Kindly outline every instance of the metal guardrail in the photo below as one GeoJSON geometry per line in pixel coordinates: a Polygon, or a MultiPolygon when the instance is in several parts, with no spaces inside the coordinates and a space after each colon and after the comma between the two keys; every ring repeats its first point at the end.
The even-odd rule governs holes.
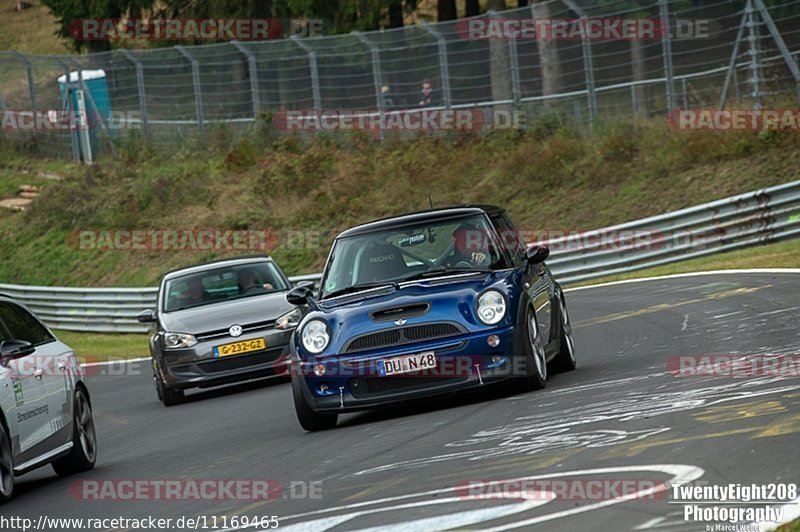
{"type": "MultiPolygon", "coordinates": [[[[800,237],[800,180],[759,190],[664,214],[543,242],[551,247],[550,268],[562,284],[570,284],[614,274],[632,271],[778,240],[800,237]]],[[[143,309],[155,307],[157,288],[69,288],[0,284],[0,291],[24,302],[50,327],[58,329],[99,332],[145,332],[147,327],[135,321],[135,317],[143,309]]],[[[289,277],[291,282],[310,281],[319,282],[321,273],[289,277]]]]}

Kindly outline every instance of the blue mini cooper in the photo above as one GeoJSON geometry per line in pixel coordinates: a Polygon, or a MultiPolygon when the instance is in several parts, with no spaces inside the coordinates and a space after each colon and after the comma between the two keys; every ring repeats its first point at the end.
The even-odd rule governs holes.
{"type": "Polygon", "coordinates": [[[291,342],[293,399],[300,425],[309,432],[335,427],[339,413],[463,390],[514,378],[530,389],[544,388],[549,371],[568,371],[575,368],[576,360],[570,323],[563,292],[544,262],[550,251],[542,246],[527,247],[502,208],[484,205],[472,205],[426,211],[375,221],[346,230],[335,239],[316,295],[309,286],[299,286],[287,293],[288,302],[310,309],[297,327],[291,342]]]}

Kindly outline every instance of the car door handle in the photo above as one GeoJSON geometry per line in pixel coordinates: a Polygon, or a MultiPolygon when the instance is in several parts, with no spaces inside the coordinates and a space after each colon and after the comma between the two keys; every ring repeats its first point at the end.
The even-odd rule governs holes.
{"type": "Polygon", "coordinates": [[[38,379],[42,378],[44,371],[43,369],[39,368],[40,369],[36,369],[33,373],[33,376],[38,379]]]}

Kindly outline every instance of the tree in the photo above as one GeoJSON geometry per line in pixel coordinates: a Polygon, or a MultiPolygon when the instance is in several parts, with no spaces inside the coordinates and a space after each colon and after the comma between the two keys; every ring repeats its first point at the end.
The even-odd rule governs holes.
{"type": "MultiPolygon", "coordinates": [[[[510,62],[508,42],[503,39],[489,39],[490,55],[491,83],[492,95],[492,100],[508,100],[512,98],[513,94],[511,75],[511,66],[510,62]]],[[[489,0],[489,9],[495,12],[504,11],[506,8],[505,0],[489,0]]]]}
{"type": "Polygon", "coordinates": [[[100,52],[110,50],[110,42],[106,40],[83,40],[72,35],[70,31],[70,24],[79,19],[140,17],[152,9],[155,0],[107,0],[103,2],[98,2],[90,0],[42,0],[43,5],[47,6],[57,19],[59,26],[55,34],[68,40],[72,48],[76,51],[100,52]]]}
{"type": "Polygon", "coordinates": [[[437,0],[437,21],[441,22],[442,21],[453,20],[457,18],[456,4],[454,0],[437,0]]]}
{"type": "MultiPolygon", "coordinates": [[[[540,69],[542,81],[542,94],[546,96],[561,92],[563,85],[562,73],[558,49],[557,46],[557,41],[550,39],[537,39],[537,44],[539,55],[540,69]]],[[[551,19],[550,2],[547,0],[534,0],[531,6],[533,17],[537,19],[551,19]]]]}

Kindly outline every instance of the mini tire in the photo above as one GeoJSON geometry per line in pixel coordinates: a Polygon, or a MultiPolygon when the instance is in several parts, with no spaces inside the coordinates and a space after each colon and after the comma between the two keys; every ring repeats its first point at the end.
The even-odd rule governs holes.
{"type": "Polygon", "coordinates": [[[560,339],[558,354],[551,363],[554,372],[564,372],[573,371],[576,367],[577,362],[571,324],[563,293],[562,291],[559,301],[560,339]]]}
{"type": "Polygon", "coordinates": [[[293,400],[298,422],[303,429],[310,432],[332,429],[336,426],[338,419],[338,414],[324,414],[314,411],[305,399],[297,376],[292,376],[291,381],[293,400]]]}
{"type": "Polygon", "coordinates": [[[88,396],[81,387],[75,390],[73,412],[73,447],[67,455],[53,462],[52,467],[58,476],[65,476],[90,470],[95,466],[97,454],[97,446],[95,428],[91,407],[88,396]]]}
{"type": "Polygon", "coordinates": [[[529,391],[542,389],[546,386],[547,374],[547,365],[545,351],[538,331],[538,327],[536,323],[536,315],[532,305],[526,305],[525,310],[523,329],[523,335],[521,339],[525,356],[526,375],[521,377],[521,384],[524,390],[529,391]]]}

